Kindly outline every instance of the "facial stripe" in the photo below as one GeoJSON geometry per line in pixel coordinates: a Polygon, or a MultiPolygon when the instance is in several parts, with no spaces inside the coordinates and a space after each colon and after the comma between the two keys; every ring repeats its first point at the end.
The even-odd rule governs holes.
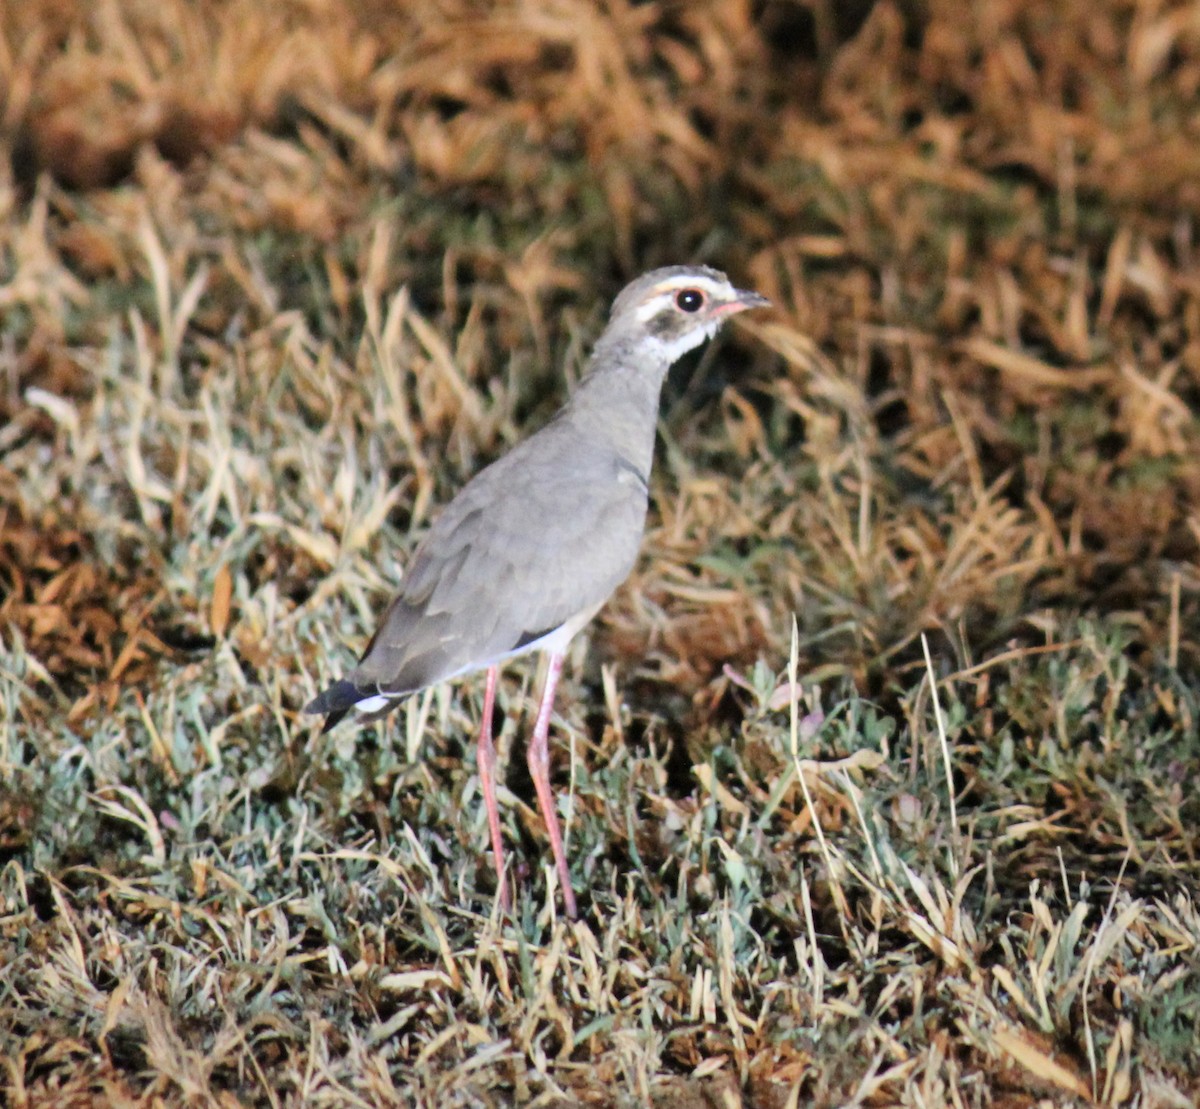
{"type": "Polygon", "coordinates": [[[707,293],[710,298],[719,298],[727,290],[724,284],[699,275],[673,277],[656,285],[649,291],[645,300],[636,310],[635,317],[644,324],[664,310],[673,307],[674,296],[681,290],[692,288],[699,289],[707,293]]]}

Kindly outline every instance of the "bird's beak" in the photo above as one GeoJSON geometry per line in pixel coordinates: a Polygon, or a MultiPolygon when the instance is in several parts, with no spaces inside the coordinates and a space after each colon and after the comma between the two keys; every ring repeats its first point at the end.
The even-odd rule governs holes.
{"type": "Polygon", "coordinates": [[[771,303],[769,299],[755,292],[748,290],[736,289],[735,297],[722,306],[720,311],[722,315],[732,315],[746,310],[763,307],[768,307],[771,303]]]}

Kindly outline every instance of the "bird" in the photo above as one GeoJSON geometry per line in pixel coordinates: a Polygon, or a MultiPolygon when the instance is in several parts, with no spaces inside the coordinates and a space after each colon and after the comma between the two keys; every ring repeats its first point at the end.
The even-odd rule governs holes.
{"type": "Polygon", "coordinates": [[[703,265],[677,265],[654,269],[633,280],[617,296],[576,389],[549,422],[471,478],[436,517],[408,562],[397,594],[388,605],[358,664],[307,704],[304,712],[324,715],[326,732],[354,709],[363,721],[382,717],[408,697],[428,687],[480,671],[487,672],[477,740],[477,769],[485,805],[500,907],[509,910],[504,853],[495,787],[496,761],[492,724],[499,667],[513,658],[538,651],[548,657],[547,671],[527,752],[527,762],[554,859],[566,913],[573,920],[578,912],[550,784],[548,740],[554,699],[568,644],[589,622],[635,566],[645,526],[661,389],[668,370],[682,355],[712,337],[732,315],[771,304],[762,294],[734,287],[724,273],[703,265]]]}

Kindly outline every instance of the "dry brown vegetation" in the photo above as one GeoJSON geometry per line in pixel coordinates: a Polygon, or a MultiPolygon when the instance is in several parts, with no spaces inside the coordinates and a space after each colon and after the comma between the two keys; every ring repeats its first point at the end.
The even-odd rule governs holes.
{"type": "Polygon", "coordinates": [[[1192,1105],[1200,1098],[1200,735],[1198,608],[1200,329],[1200,22],[1191,3],[1003,0],[854,3],[313,0],[26,0],[0,7],[0,1077],[8,1104],[869,1106],[1192,1105]],[[686,259],[712,262],[776,301],[670,379],[645,557],[573,659],[559,700],[557,767],[583,920],[561,920],[521,753],[536,674],[514,664],[502,693],[505,829],[521,867],[514,920],[496,910],[471,742],[480,691],[472,681],[413,700],[390,724],[321,735],[297,709],[357,651],[428,518],[467,476],[548,417],[578,372],[612,294],[637,271],[686,259]]]}

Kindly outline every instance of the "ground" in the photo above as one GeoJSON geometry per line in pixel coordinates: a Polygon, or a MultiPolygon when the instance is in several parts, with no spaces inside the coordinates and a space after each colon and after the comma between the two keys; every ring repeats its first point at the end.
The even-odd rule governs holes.
{"type": "Polygon", "coordinates": [[[0,9],[0,1075],[8,1105],[426,1105],[882,1106],[1191,1105],[1200,1099],[1199,646],[1200,401],[1200,26],[1192,5],[1164,0],[590,3],[577,0],[27,1],[0,9]],[[570,658],[554,724],[554,767],[582,919],[565,921],[523,757],[539,676],[528,660],[507,669],[500,694],[501,808],[518,894],[511,919],[498,910],[472,747],[482,683],[469,679],[412,700],[388,722],[321,733],[300,708],[353,661],[429,520],[469,475],[546,421],[579,376],[612,296],[640,271],[703,260],[771,298],[669,378],[643,559],[570,658]]]}

